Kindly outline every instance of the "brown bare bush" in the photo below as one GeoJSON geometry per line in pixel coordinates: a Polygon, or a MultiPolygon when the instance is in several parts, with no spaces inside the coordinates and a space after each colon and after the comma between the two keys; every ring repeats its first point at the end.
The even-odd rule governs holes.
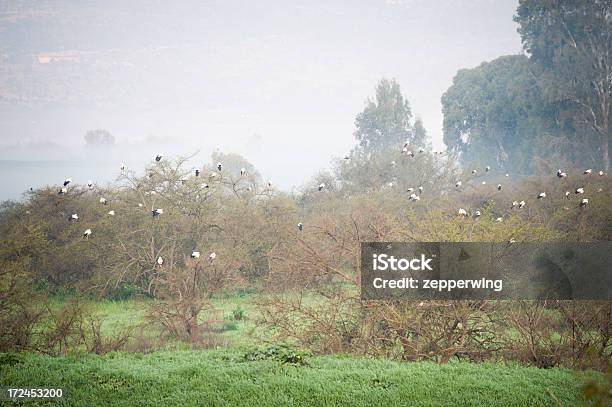
{"type": "Polygon", "coordinates": [[[508,358],[547,368],[561,365],[577,368],[596,368],[606,370],[612,357],[610,346],[611,306],[609,302],[578,301],[518,301],[510,312],[508,317],[511,322],[511,333],[517,333],[508,338],[506,349],[508,358]]]}

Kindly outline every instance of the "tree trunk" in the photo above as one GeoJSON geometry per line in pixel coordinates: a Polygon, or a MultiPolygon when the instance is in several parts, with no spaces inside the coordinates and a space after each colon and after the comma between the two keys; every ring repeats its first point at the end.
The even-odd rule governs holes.
{"type": "Polygon", "coordinates": [[[609,138],[605,137],[602,144],[602,162],[604,169],[603,169],[606,174],[609,170],[609,138]]]}

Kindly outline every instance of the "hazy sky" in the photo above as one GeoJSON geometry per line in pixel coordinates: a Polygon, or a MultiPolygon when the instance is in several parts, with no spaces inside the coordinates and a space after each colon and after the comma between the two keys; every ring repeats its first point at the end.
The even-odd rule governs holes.
{"type": "Polygon", "coordinates": [[[354,116],[361,110],[381,76],[397,78],[416,115],[421,117],[436,146],[441,146],[442,122],[440,99],[458,69],[472,67],[499,56],[522,52],[513,17],[517,1],[385,0],[351,1],[189,1],[185,2],[145,1],[64,1],[24,3],[0,0],[0,162],[0,173],[5,199],[32,185],[59,182],[63,171],[89,172],[109,182],[116,174],[105,175],[104,168],[115,168],[120,160],[139,167],[157,150],[171,154],[201,151],[196,160],[207,163],[212,149],[243,154],[278,185],[287,189],[305,182],[319,170],[329,166],[331,158],[346,154],[353,145],[354,116]],[[77,164],[89,161],[82,137],[87,129],[107,128],[119,141],[114,155],[94,170],[77,164]],[[80,60],[40,64],[36,58],[47,53],[75,50],[80,60]],[[17,181],[7,160],[28,161],[50,160],[48,172],[18,162],[17,181]],[[59,159],[64,167],[52,165],[59,159]]]}

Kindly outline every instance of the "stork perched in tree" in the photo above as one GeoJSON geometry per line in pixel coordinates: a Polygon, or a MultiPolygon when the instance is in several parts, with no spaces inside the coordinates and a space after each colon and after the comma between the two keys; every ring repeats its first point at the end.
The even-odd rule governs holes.
{"type": "Polygon", "coordinates": [[[565,197],[569,199],[570,195],[570,191],[566,191],[565,193],[565,197]]]}
{"type": "Polygon", "coordinates": [[[79,218],[78,214],[75,213],[73,214],[69,217],[69,221],[77,221],[79,218]]]}
{"type": "Polygon", "coordinates": [[[417,194],[412,193],[409,198],[412,201],[418,201],[420,200],[420,196],[416,195],[417,194]]]}
{"type": "Polygon", "coordinates": [[[318,191],[322,191],[326,186],[326,184],[324,183],[322,183],[318,185],[318,191]]]}
{"type": "Polygon", "coordinates": [[[501,217],[497,217],[495,220],[495,222],[499,223],[503,222],[503,218],[501,217]]]}
{"type": "Polygon", "coordinates": [[[587,198],[583,198],[580,203],[579,206],[582,208],[586,207],[588,205],[589,201],[587,198]]]}
{"type": "Polygon", "coordinates": [[[558,178],[563,178],[567,177],[567,174],[560,169],[558,169],[556,174],[558,178]]]}
{"type": "Polygon", "coordinates": [[[217,256],[218,255],[214,252],[213,252],[209,254],[209,258],[211,261],[215,259],[217,256]]]}
{"type": "Polygon", "coordinates": [[[163,258],[160,256],[159,256],[156,261],[156,263],[160,266],[162,266],[164,262],[163,258]]]}
{"type": "Polygon", "coordinates": [[[467,217],[468,215],[466,210],[462,208],[459,208],[458,212],[457,212],[459,216],[462,216],[467,217]]]}
{"type": "Polygon", "coordinates": [[[599,176],[604,176],[605,174],[603,170],[600,170],[598,173],[599,176]]]}
{"type": "Polygon", "coordinates": [[[64,188],[65,187],[72,182],[72,179],[70,178],[66,178],[63,183],[64,188]]]}
{"type": "Polygon", "coordinates": [[[474,169],[470,172],[474,175],[476,175],[478,172],[478,170],[476,169],[474,169]]]}
{"type": "Polygon", "coordinates": [[[99,199],[99,202],[106,206],[107,202],[106,198],[102,197],[99,199]]]}
{"type": "Polygon", "coordinates": [[[580,187],[575,190],[575,194],[584,194],[584,187],[580,187]]]}
{"type": "Polygon", "coordinates": [[[246,173],[246,168],[242,167],[244,168],[241,168],[240,173],[241,176],[244,176],[246,173]]]}
{"type": "Polygon", "coordinates": [[[303,225],[300,221],[297,225],[298,228],[301,232],[303,229],[303,225]]]}
{"type": "Polygon", "coordinates": [[[412,187],[408,187],[410,188],[407,188],[406,192],[410,192],[411,193],[415,191],[416,190],[412,187]]]}
{"type": "Polygon", "coordinates": [[[115,215],[115,211],[114,210],[110,210],[107,214],[110,216],[114,216],[115,215]]]}
{"type": "Polygon", "coordinates": [[[92,230],[88,228],[88,229],[85,230],[83,234],[83,237],[87,239],[92,234],[92,230]]]}
{"type": "Polygon", "coordinates": [[[455,187],[457,188],[461,187],[462,183],[462,181],[458,181],[455,183],[455,187]]]}
{"type": "Polygon", "coordinates": [[[502,190],[502,185],[500,184],[497,185],[497,190],[500,191],[502,190]]]}
{"type": "Polygon", "coordinates": [[[420,186],[418,187],[419,193],[422,193],[424,191],[424,187],[422,186],[420,186]]]}
{"type": "Polygon", "coordinates": [[[155,161],[158,162],[160,162],[162,160],[163,156],[163,154],[157,154],[155,157],[155,161]]]}
{"type": "Polygon", "coordinates": [[[191,254],[191,258],[194,259],[198,259],[200,256],[200,252],[198,251],[193,251],[191,254]]]}
{"type": "Polygon", "coordinates": [[[588,168],[590,169],[586,169],[583,173],[585,175],[589,175],[589,177],[592,173],[592,169],[588,168]]]}
{"type": "Polygon", "coordinates": [[[489,172],[491,168],[491,167],[487,165],[485,168],[485,172],[489,172]]]}
{"type": "Polygon", "coordinates": [[[223,163],[219,162],[217,164],[217,169],[218,171],[222,171],[222,164],[223,163]]]}
{"type": "Polygon", "coordinates": [[[519,203],[518,207],[520,208],[518,209],[521,209],[526,206],[526,202],[523,200],[522,199],[519,203]]]}
{"type": "Polygon", "coordinates": [[[409,158],[414,158],[414,153],[411,151],[407,151],[406,154],[409,158]]]}
{"type": "Polygon", "coordinates": [[[419,148],[418,152],[421,153],[423,153],[425,151],[422,147],[420,148],[419,148]]]}
{"type": "Polygon", "coordinates": [[[159,208],[158,209],[152,210],[152,216],[155,217],[159,216],[164,213],[163,209],[159,208]]]}
{"type": "Polygon", "coordinates": [[[200,186],[201,189],[208,189],[209,187],[210,186],[206,183],[202,183],[200,186]]]}
{"type": "Polygon", "coordinates": [[[477,210],[474,214],[474,218],[479,218],[481,215],[481,211],[477,210]]]}
{"type": "Polygon", "coordinates": [[[65,187],[63,187],[59,190],[58,195],[62,195],[67,193],[67,188],[65,187]]]}
{"type": "Polygon", "coordinates": [[[513,201],[511,207],[511,209],[513,209],[517,207],[518,207],[519,203],[518,201],[513,201]]]}
{"type": "Polygon", "coordinates": [[[546,192],[540,192],[537,197],[537,199],[543,199],[547,196],[546,192]]]}

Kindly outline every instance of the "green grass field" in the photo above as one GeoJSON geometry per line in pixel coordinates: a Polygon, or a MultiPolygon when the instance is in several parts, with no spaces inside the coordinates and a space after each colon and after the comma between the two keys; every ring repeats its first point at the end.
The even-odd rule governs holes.
{"type": "MultiPolygon", "coordinates": [[[[162,351],[143,353],[112,352],[103,356],[79,354],[56,358],[32,354],[6,355],[0,358],[0,386],[63,388],[65,396],[59,405],[262,405],[480,405],[518,406],[531,405],[567,405],[586,404],[582,397],[582,385],[594,379],[601,382],[603,375],[595,372],[584,373],[563,369],[541,369],[493,364],[450,363],[446,365],[427,363],[403,363],[379,359],[369,359],[344,356],[304,356],[305,364],[286,363],[287,359],[265,353],[251,358],[253,349],[267,349],[252,333],[255,329],[252,296],[214,299],[216,317],[226,329],[217,335],[224,340],[220,349],[190,350],[186,344],[167,342],[162,351]],[[237,311],[244,317],[236,321],[234,317],[237,311]]],[[[108,334],[120,331],[123,327],[144,321],[146,300],[126,301],[93,301],[89,303],[103,319],[103,331],[108,334]]],[[[57,401],[38,402],[42,405],[58,404],[57,401]]],[[[159,334],[148,327],[147,336],[159,334]]]]}
{"type": "Polygon", "coordinates": [[[156,352],[148,354],[111,353],[104,356],[86,355],[55,358],[29,354],[2,366],[1,385],[63,388],[65,395],[61,405],[152,405],[242,405],[246,406],[289,405],[361,405],[366,406],[389,405],[497,405],[501,406],[552,405],[581,405],[581,385],[592,376],[563,369],[542,369],[486,364],[453,363],[442,366],[430,363],[401,363],[389,361],[343,357],[306,357],[306,365],[285,364],[275,359],[246,361],[241,357],[245,351],[225,350],[156,352]]]}

